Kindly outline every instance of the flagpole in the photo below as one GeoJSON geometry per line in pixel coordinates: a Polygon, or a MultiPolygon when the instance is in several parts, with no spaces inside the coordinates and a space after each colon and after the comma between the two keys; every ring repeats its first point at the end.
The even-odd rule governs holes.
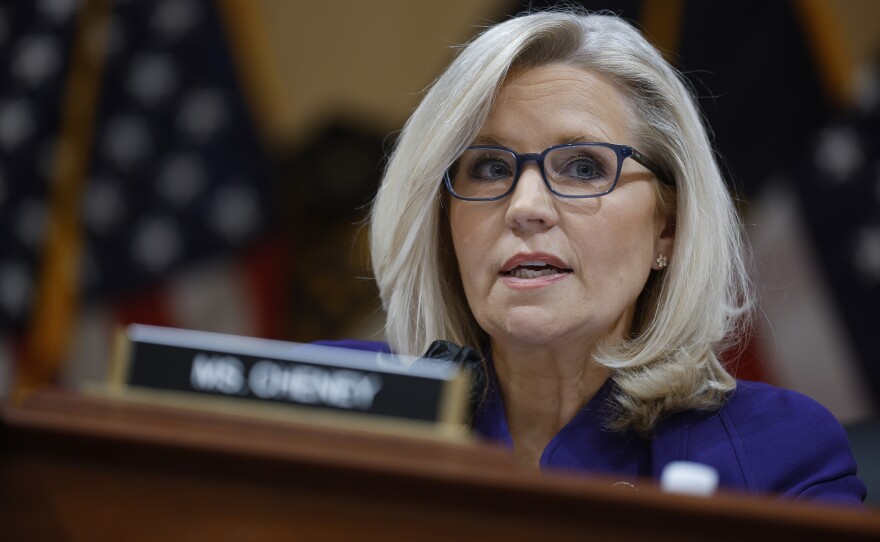
{"type": "Polygon", "coordinates": [[[811,44],[826,96],[831,102],[840,107],[845,107],[853,104],[855,97],[855,68],[852,53],[847,46],[843,30],[834,7],[827,0],[799,0],[794,2],[795,10],[800,16],[807,36],[807,41],[811,44]]]}
{"type": "Polygon", "coordinates": [[[65,353],[79,300],[79,273],[82,238],[80,208],[87,175],[105,57],[107,26],[113,0],[87,0],[81,6],[74,35],[71,61],[62,108],[59,134],[54,150],[48,228],[38,280],[34,307],[24,340],[23,355],[18,367],[14,394],[19,397],[57,377],[65,353]]]}

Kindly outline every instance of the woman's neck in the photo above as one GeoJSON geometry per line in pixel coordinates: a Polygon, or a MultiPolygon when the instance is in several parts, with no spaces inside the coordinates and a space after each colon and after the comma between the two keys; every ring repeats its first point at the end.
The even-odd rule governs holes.
{"type": "Polygon", "coordinates": [[[514,459],[522,465],[534,469],[538,468],[541,455],[549,442],[602,387],[610,374],[610,370],[594,361],[590,355],[581,350],[569,352],[543,348],[507,348],[503,345],[492,343],[493,362],[504,401],[508,425],[514,447],[514,459]]]}

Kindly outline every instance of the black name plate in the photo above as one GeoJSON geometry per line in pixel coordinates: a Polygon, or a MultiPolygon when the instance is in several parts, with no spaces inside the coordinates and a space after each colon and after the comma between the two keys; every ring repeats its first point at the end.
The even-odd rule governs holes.
{"type": "Polygon", "coordinates": [[[462,424],[465,412],[467,383],[459,370],[446,365],[410,367],[415,359],[387,354],[204,332],[132,324],[127,328],[125,346],[114,370],[113,380],[125,390],[146,390],[228,399],[260,405],[307,407],[312,413],[316,410],[392,419],[443,424],[462,424]]]}

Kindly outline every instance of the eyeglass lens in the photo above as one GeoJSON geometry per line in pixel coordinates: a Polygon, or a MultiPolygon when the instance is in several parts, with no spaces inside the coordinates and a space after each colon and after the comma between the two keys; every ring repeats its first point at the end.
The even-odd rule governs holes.
{"type": "MultiPolygon", "coordinates": [[[[600,146],[579,145],[552,148],[544,156],[544,170],[547,181],[557,194],[568,196],[589,196],[607,193],[615,185],[618,169],[618,154],[611,148],[600,146]]],[[[500,196],[509,191],[518,174],[516,155],[508,150],[487,148],[470,148],[462,154],[451,178],[453,191],[460,196],[468,198],[492,198],[500,196]]]]}

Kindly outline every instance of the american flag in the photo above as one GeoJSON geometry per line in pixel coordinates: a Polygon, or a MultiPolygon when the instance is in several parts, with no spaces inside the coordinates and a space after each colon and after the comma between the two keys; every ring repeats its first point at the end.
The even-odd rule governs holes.
{"type": "Polygon", "coordinates": [[[70,63],[68,52],[73,38],[75,4],[53,3],[31,4],[19,2],[0,6],[0,63],[4,68],[0,73],[0,247],[0,326],[5,330],[22,328],[28,316],[35,272],[41,253],[47,218],[51,162],[56,146],[64,84],[70,63]]]}
{"type": "Polygon", "coordinates": [[[880,367],[876,363],[880,350],[877,346],[880,298],[880,79],[870,65],[866,70],[858,100],[850,109],[830,112],[820,126],[809,133],[801,152],[787,158],[789,171],[777,178],[765,193],[769,197],[757,202],[762,214],[759,222],[767,228],[753,235],[766,258],[779,258],[778,250],[790,251],[786,284],[775,281],[776,291],[765,289],[768,323],[792,345],[777,368],[780,376],[812,395],[832,397],[840,417],[851,420],[865,419],[878,410],[876,401],[880,400],[880,367]],[[804,283],[814,283],[810,291],[803,288],[804,283]]]}
{"type": "MultiPolygon", "coordinates": [[[[268,237],[273,228],[269,210],[274,180],[245,103],[218,6],[209,0],[78,2],[71,0],[41,0],[0,5],[0,123],[0,307],[0,324],[8,342],[33,332],[41,317],[34,305],[40,290],[53,287],[39,281],[52,251],[47,239],[49,224],[66,212],[76,215],[68,224],[79,233],[75,253],[79,271],[66,356],[92,359],[90,367],[70,370],[100,377],[114,324],[135,320],[253,335],[271,335],[266,310],[277,307],[277,292],[268,291],[281,279],[270,264],[279,247],[268,237]],[[68,97],[92,85],[83,102],[97,103],[89,129],[66,131],[65,114],[80,106],[68,97]],[[66,181],[62,169],[66,153],[87,150],[84,174],[65,194],[52,186],[66,181]]],[[[7,374],[15,352],[7,349],[7,374]]]]}

